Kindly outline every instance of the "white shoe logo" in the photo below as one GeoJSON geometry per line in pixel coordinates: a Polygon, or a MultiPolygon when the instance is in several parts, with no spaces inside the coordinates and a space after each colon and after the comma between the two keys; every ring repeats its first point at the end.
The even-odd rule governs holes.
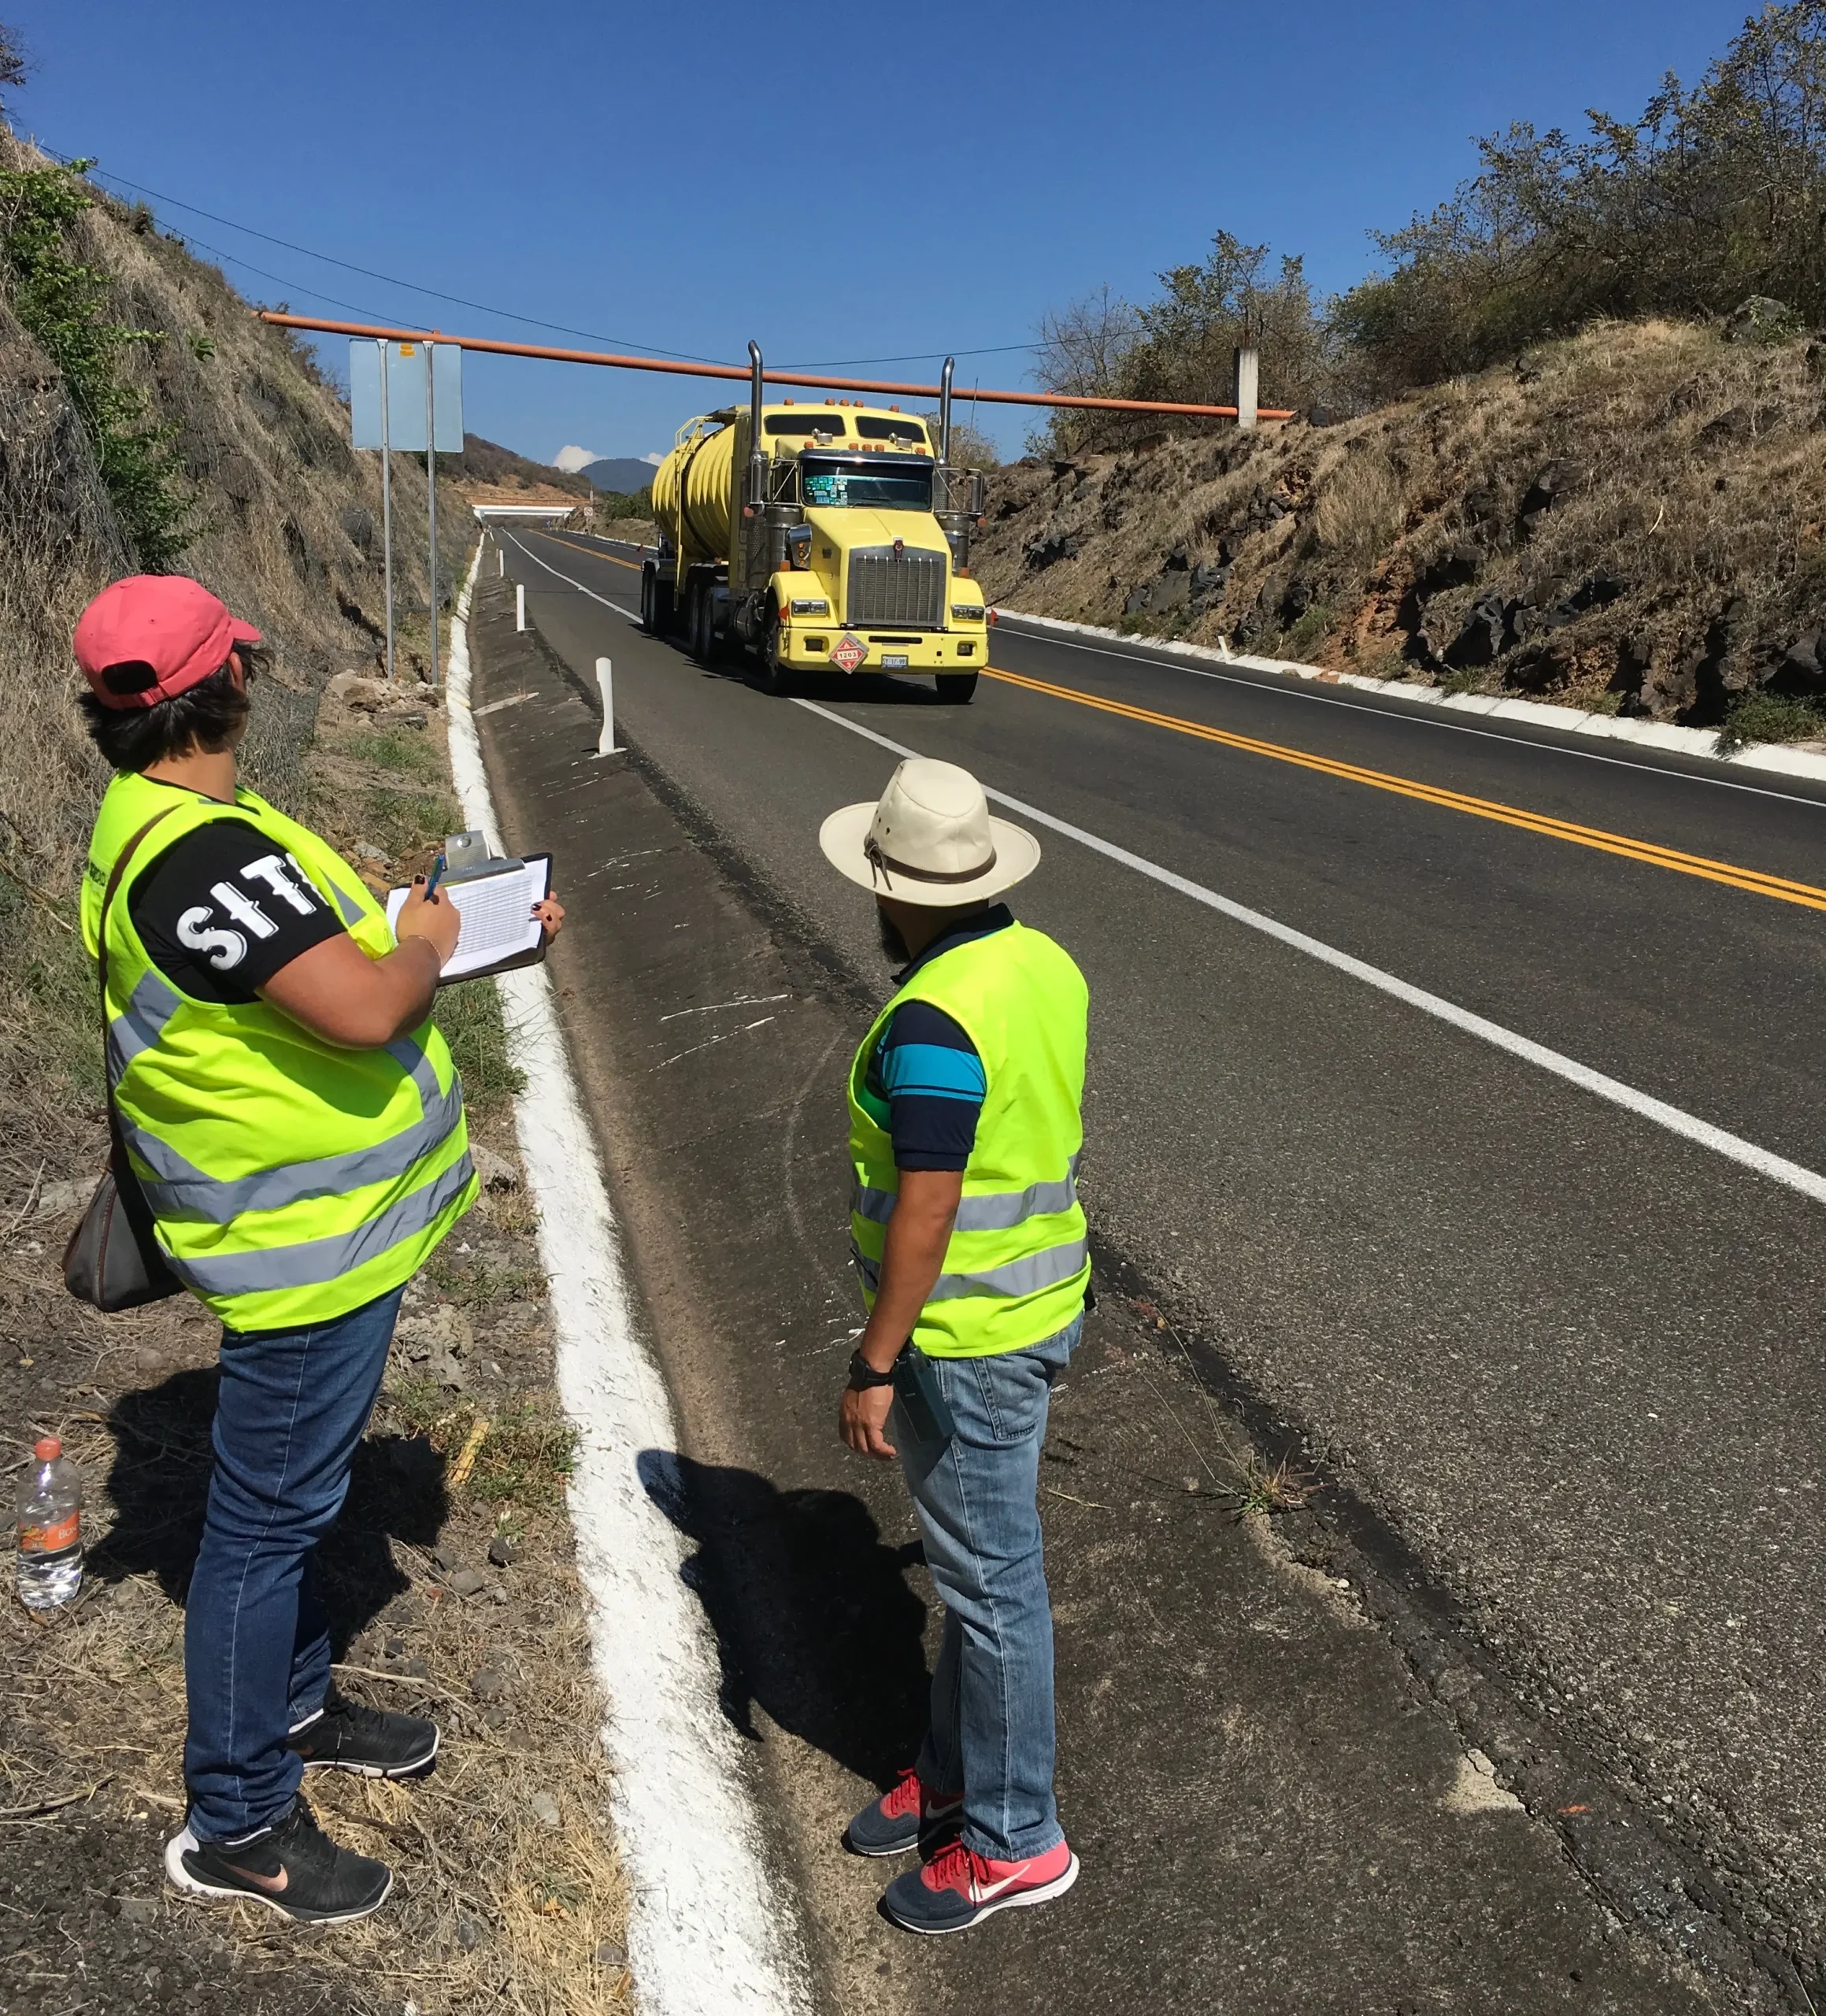
{"type": "Polygon", "coordinates": [[[993,1898],[1021,1880],[1032,1866],[1030,1862],[1024,1862],[1009,1876],[990,1883],[983,1883],[972,1878],[972,1901],[980,1903],[993,1898]]]}

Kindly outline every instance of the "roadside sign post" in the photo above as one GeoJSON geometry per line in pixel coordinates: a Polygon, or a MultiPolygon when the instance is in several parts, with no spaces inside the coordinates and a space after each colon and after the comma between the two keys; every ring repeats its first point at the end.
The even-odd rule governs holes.
{"type": "Polygon", "coordinates": [[[461,348],[452,343],[390,339],[380,341],[351,340],[350,352],[351,445],[357,449],[377,448],[381,452],[387,598],[388,676],[394,676],[395,656],[391,502],[391,455],[394,451],[427,454],[431,587],[428,598],[431,628],[431,678],[435,685],[439,673],[436,458],[439,454],[461,454],[463,446],[461,348]],[[395,387],[399,394],[398,410],[392,404],[395,387]]]}
{"type": "Polygon", "coordinates": [[[395,678],[394,611],[387,345],[382,342],[374,346],[378,351],[383,531],[386,657],[386,676],[390,684],[395,678]]]}
{"type": "Polygon", "coordinates": [[[430,684],[435,689],[439,683],[439,635],[440,601],[438,578],[436,432],[435,417],[435,359],[428,359],[425,374],[427,462],[428,505],[430,634],[430,684]]]}

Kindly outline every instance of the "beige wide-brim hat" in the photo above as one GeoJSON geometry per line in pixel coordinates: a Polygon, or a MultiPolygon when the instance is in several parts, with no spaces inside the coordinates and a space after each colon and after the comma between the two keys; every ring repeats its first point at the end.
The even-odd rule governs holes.
{"type": "Polygon", "coordinates": [[[912,758],[898,765],[879,802],[848,805],[832,813],[823,823],[818,839],[824,855],[846,878],[876,894],[928,907],[961,906],[1000,894],[1030,876],[1041,857],[1039,843],[1024,829],[991,815],[982,786],[967,769],[935,759],[912,758]]]}

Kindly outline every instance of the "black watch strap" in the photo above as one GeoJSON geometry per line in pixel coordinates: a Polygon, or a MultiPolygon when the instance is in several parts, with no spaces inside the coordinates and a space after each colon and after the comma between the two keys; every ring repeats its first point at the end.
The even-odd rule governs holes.
{"type": "Polygon", "coordinates": [[[891,1369],[885,1372],[876,1369],[858,1350],[853,1352],[850,1362],[849,1386],[853,1391],[887,1386],[894,1384],[894,1372],[891,1369]]]}

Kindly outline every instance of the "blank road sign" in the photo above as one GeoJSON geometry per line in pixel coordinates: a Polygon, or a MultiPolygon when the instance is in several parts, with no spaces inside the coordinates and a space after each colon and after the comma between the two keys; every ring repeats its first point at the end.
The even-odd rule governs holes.
{"type": "Polygon", "coordinates": [[[381,351],[387,350],[387,444],[397,451],[424,453],[426,449],[426,359],[430,357],[435,404],[436,449],[439,453],[461,454],[464,447],[461,387],[461,350],[456,343],[380,343],[368,339],[352,339],[349,346],[352,445],[357,449],[382,447],[381,351]]]}

